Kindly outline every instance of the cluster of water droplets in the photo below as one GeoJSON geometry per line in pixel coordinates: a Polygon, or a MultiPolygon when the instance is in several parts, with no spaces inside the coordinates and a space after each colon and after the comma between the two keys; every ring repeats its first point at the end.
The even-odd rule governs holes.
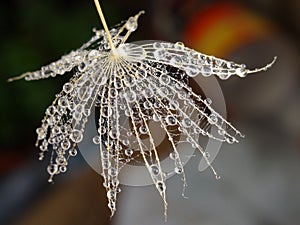
{"type": "Polygon", "coordinates": [[[26,73],[14,79],[36,80],[66,74],[73,74],[71,78],[64,86],[51,105],[47,109],[42,124],[37,130],[37,145],[40,150],[40,161],[44,158],[46,152],[50,151],[50,162],[47,170],[50,176],[49,182],[53,182],[53,176],[66,172],[69,158],[77,154],[77,144],[83,140],[86,123],[94,109],[97,115],[97,136],[91,138],[94,144],[99,146],[102,175],[104,179],[103,185],[107,191],[108,205],[113,215],[116,210],[117,195],[121,190],[119,176],[122,169],[127,163],[138,163],[146,166],[151,178],[163,200],[167,209],[165,179],[169,173],[175,173],[181,175],[185,188],[186,180],[182,159],[179,152],[178,145],[183,142],[191,144],[193,148],[198,149],[212,170],[217,175],[210,163],[208,154],[202,150],[198,139],[200,135],[231,144],[237,142],[242,134],[214,110],[212,106],[212,101],[209,97],[196,94],[189,85],[189,79],[198,75],[207,76],[215,75],[222,79],[227,79],[234,74],[243,77],[248,73],[253,73],[270,68],[274,61],[261,69],[249,70],[242,64],[238,64],[200,53],[186,47],[181,43],[172,43],[156,41],[149,41],[145,43],[124,44],[129,34],[137,29],[137,17],[144,12],[135,15],[116,28],[110,29],[111,42],[116,48],[112,51],[108,37],[103,30],[94,30],[95,35],[78,49],[64,56],[60,59],[34,72],[26,73]],[[174,162],[173,169],[168,170],[161,165],[160,143],[155,136],[152,124],[158,124],[160,129],[164,131],[170,150],[168,158],[174,162]]]}

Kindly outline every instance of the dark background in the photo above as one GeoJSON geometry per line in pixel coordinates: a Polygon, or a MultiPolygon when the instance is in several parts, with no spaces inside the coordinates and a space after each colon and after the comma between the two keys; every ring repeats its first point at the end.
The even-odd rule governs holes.
{"type": "MultiPolygon", "coordinates": [[[[105,194],[103,191],[101,177],[90,169],[80,156],[74,162],[67,174],[57,180],[56,185],[48,185],[45,169],[48,162],[37,162],[38,154],[34,147],[35,139],[35,130],[39,125],[45,110],[68,77],[61,77],[33,82],[19,81],[7,83],[7,78],[29,71],[34,70],[57,59],[62,55],[78,47],[93,35],[92,28],[102,28],[93,1],[23,0],[1,1],[0,6],[0,152],[0,224],[54,224],[58,225],[77,224],[93,224],[120,223],[123,214],[116,214],[118,219],[109,221],[109,213],[106,208],[105,194]]],[[[246,131],[247,137],[256,143],[256,147],[250,151],[257,156],[258,163],[262,166],[271,164],[280,171],[283,167],[284,173],[275,176],[280,180],[273,185],[283,185],[278,196],[284,199],[274,203],[281,204],[287,219],[272,219],[262,216],[262,220],[255,220],[254,224],[278,225],[299,224],[300,202],[299,160],[300,154],[300,124],[299,120],[300,110],[299,92],[300,76],[299,64],[300,16],[300,2],[296,0],[277,0],[271,1],[245,0],[221,3],[237,5],[242,11],[247,10],[268,23],[271,31],[267,38],[256,39],[224,55],[216,50],[208,53],[228,58],[235,61],[249,63],[251,67],[259,66],[269,62],[274,55],[278,55],[278,61],[272,69],[266,73],[243,79],[234,79],[220,82],[228,107],[229,117],[246,131]],[[281,176],[289,179],[281,182],[281,176]]],[[[103,1],[102,6],[109,25],[113,25],[144,9],[147,13],[140,18],[138,30],[131,36],[129,41],[151,39],[174,41],[183,40],[186,27],[194,14],[220,3],[216,1],[179,1],[174,0],[124,1],[103,1]]],[[[163,224],[162,215],[152,215],[159,218],[163,224]]],[[[199,51],[206,53],[204,45],[199,51]]],[[[200,174],[194,179],[202,179],[200,174]]],[[[125,193],[121,200],[126,201],[125,193]]],[[[141,224],[142,219],[134,222],[141,224]]],[[[225,151],[219,158],[226,155],[225,151]]],[[[243,153],[243,147],[238,151],[243,153]]],[[[226,165],[223,169],[226,174],[226,165]]],[[[214,164],[218,165],[218,159],[214,164]]],[[[244,164],[240,161],[236,164],[244,164]]]]}

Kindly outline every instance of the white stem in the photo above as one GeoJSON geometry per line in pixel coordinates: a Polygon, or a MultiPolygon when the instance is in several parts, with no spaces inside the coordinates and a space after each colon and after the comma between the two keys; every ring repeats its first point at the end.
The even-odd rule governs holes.
{"type": "Polygon", "coordinates": [[[96,7],[102,23],[107,36],[107,40],[108,39],[111,50],[113,51],[115,50],[115,46],[113,45],[112,38],[106,23],[102,10],[100,4],[98,0],[94,0],[95,4],[96,7]]]}

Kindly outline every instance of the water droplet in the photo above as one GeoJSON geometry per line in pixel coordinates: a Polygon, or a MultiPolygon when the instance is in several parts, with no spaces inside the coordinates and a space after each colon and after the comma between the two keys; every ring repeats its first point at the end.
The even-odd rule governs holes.
{"type": "Polygon", "coordinates": [[[89,60],[93,60],[94,59],[99,55],[99,51],[94,49],[93,50],[92,49],[88,55],[89,60]]]}
{"type": "Polygon", "coordinates": [[[179,108],[179,104],[177,100],[172,100],[169,104],[169,106],[171,110],[175,110],[179,108]]]}
{"type": "Polygon", "coordinates": [[[155,176],[159,175],[159,169],[157,165],[155,164],[154,164],[150,166],[150,170],[153,175],[155,176]]]}
{"type": "Polygon", "coordinates": [[[73,90],[73,84],[69,83],[65,83],[63,86],[63,91],[68,94],[69,92],[70,94],[73,90]]]}
{"type": "Polygon", "coordinates": [[[60,172],[65,173],[67,171],[67,167],[65,166],[60,166],[59,168],[60,172]]]}
{"type": "Polygon", "coordinates": [[[198,75],[199,73],[199,71],[196,66],[191,65],[187,67],[186,70],[186,74],[191,77],[194,77],[198,75]]]}
{"type": "Polygon", "coordinates": [[[166,56],[166,51],[163,49],[158,49],[153,53],[155,58],[155,59],[159,60],[165,58],[166,56]]]}
{"type": "Polygon", "coordinates": [[[125,93],[124,95],[125,99],[129,102],[132,102],[136,101],[136,93],[132,91],[125,93]]]}
{"type": "Polygon", "coordinates": [[[208,65],[204,65],[202,68],[202,75],[206,77],[212,75],[212,70],[210,66],[208,65]]]}
{"type": "Polygon", "coordinates": [[[72,156],[76,156],[77,154],[77,150],[75,149],[73,149],[69,151],[69,155],[72,156]]]}
{"type": "Polygon", "coordinates": [[[143,126],[140,126],[139,131],[141,134],[147,134],[148,132],[148,130],[146,126],[145,125],[141,125],[143,126]]]}
{"type": "Polygon", "coordinates": [[[71,140],[76,143],[78,143],[82,141],[83,137],[83,135],[81,131],[77,130],[73,130],[73,131],[70,136],[71,140]]]}
{"type": "Polygon", "coordinates": [[[209,123],[212,124],[216,124],[218,120],[218,116],[217,118],[216,114],[211,113],[213,114],[209,115],[208,120],[209,123]]]}
{"type": "Polygon", "coordinates": [[[137,29],[138,25],[136,19],[134,17],[130,17],[127,21],[125,27],[126,25],[126,29],[132,32],[133,32],[137,29]]]}
{"type": "Polygon", "coordinates": [[[206,98],[204,101],[205,104],[207,105],[211,105],[212,104],[212,100],[210,98],[206,98]]]}
{"type": "Polygon", "coordinates": [[[102,165],[103,169],[107,169],[110,168],[111,164],[111,162],[110,161],[105,159],[106,160],[102,160],[102,165]]]}
{"type": "Polygon", "coordinates": [[[192,126],[192,122],[191,119],[187,118],[183,118],[181,124],[182,122],[182,126],[186,128],[188,128],[192,126]]]}
{"type": "Polygon", "coordinates": [[[176,124],[177,121],[175,116],[171,115],[168,115],[166,118],[166,122],[167,124],[172,126],[176,124]]]}
{"type": "Polygon", "coordinates": [[[226,137],[226,139],[227,143],[232,144],[235,142],[235,138],[230,136],[226,137]]]}
{"type": "Polygon", "coordinates": [[[204,156],[207,158],[211,157],[210,156],[210,153],[208,152],[204,152],[204,156]]]}
{"type": "Polygon", "coordinates": [[[93,143],[96,144],[100,144],[101,139],[100,136],[95,136],[93,139],[93,143]]]}
{"type": "Polygon", "coordinates": [[[131,149],[125,149],[125,155],[128,156],[132,156],[133,152],[133,150],[131,149]]]}
{"type": "Polygon", "coordinates": [[[224,136],[226,132],[224,129],[220,128],[219,130],[218,128],[218,133],[219,135],[224,136]]]}
{"type": "Polygon", "coordinates": [[[38,136],[39,141],[40,140],[46,137],[46,131],[42,128],[38,128],[37,127],[36,132],[38,136]]]}
{"type": "Polygon", "coordinates": [[[174,44],[175,48],[180,50],[184,48],[184,46],[185,48],[184,43],[180,42],[177,42],[174,44]]]}
{"type": "Polygon", "coordinates": [[[183,173],[183,169],[180,167],[175,167],[174,171],[176,172],[174,173],[181,174],[183,173]]]}
{"type": "Polygon", "coordinates": [[[153,93],[154,94],[152,89],[151,88],[147,88],[143,90],[143,93],[146,98],[150,98],[153,97],[153,93]]]}
{"type": "Polygon", "coordinates": [[[84,72],[86,70],[87,66],[88,65],[84,62],[82,62],[78,65],[78,69],[80,72],[84,72]]]}
{"type": "Polygon", "coordinates": [[[172,160],[176,160],[178,158],[178,154],[175,152],[171,152],[169,155],[169,156],[172,160]]]}
{"type": "Polygon", "coordinates": [[[69,103],[67,98],[65,97],[61,97],[60,99],[59,97],[58,104],[58,105],[62,107],[63,108],[68,107],[68,105],[69,103]]]}
{"type": "Polygon", "coordinates": [[[62,149],[65,150],[69,149],[71,145],[70,141],[67,139],[66,139],[62,141],[61,144],[62,149]]]}
{"type": "Polygon", "coordinates": [[[55,164],[50,164],[49,166],[48,164],[47,171],[50,175],[53,175],[57,173],[58,171],[58,166],[55,164]]]}
{"type": "Polygon", "coordinates": [[[159,115],[155,113],[154,113],[152,117],[153,117],[153,121],[156,122],[160,121],[160,115],[159,115]]]}
{"type": "Polygon", "coordinates": [[[164,192],[166,188],[165,184],[161,181],[158,181],[156,184],[157,189],[161,192],[164,192]]]}
{"type": "Polygon", "coordinates": [[[57,112],[57,110],[55,106],[51,106],[47,108],[46,113],[47,115],[52,116],[57,112]]]}
{"type": "Polygon", "coordinates": [[[160,83],[164,85],[168,85],[170,82],[170,77],[168,75],[164,74],[162,74],[159,78],[160,83]]]}
{"type": "Polygon", "coordinates": [[[112,167],[110,169],[109,167],[108,174],[112,176],[117,176],[118,172],[116,168],[112,167]]]}

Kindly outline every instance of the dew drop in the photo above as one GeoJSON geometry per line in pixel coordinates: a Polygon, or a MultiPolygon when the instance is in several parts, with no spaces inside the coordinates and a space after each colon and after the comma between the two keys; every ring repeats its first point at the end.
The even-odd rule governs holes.
{"type": "Polygon", "coordinates": [[[155,176],[159,175],[159,169],[157,165],[155,164],[154,164],[150,166],[150,170],[153,175],[155,176]]]}
{"type": "Polygon", "coordinates": [[[218,117],[216,116],[217,115],[212,113],[208,118],[208,122],[211,124],[216,124],[218,120],[218,117]]]}
{"type": "Polygon", "coordinates": [[[100,136],[95,136],[93,139],[93,143],[96,144],[100,144],[101,138],[100,140],[100,136]]]}
{"type": "Polygon", "coordinates": [[[183,173],[183,169],[180,167],[175,167],[174,171],[176,172],[174,173],[181,174],[183,173]]]}
{"type": "Polygon", "coordinates": [[[171,125],[172,126],[176,124],[176,117],[172,115],[168,115],[166,118],[166,121],[167,125],[171,125]]]}
{"type": "Polygon", "coordinates": [[[83,135],[81,131],[77,130],[73,130],[73,131],[70,136],[71,140],[76,143],[78,143],[82,141],[83,137],[83,135]]]}
{"type": "Polygon", "coordinates": [[[68,94],[69,92],[70,94],[73,90],[73,84],[69,83],[65,83],[63,86],[63,91],[68,94]]]}
{"type": "Polygon", "coordinates": [[[181,124],[182,122],[182,126],[186,128],[188,128],[192,126],[192,122],[191,119],[187,118],[183,118],[181,124]]]}
{"type": "Polygon", "coordinates": [[[50,164],[49,166],[48,164],[47,171],[50,175],[53,175],[57,173],[58,171],[58,166],[55,164],[50,164]]]}
{"type": "Polygon", "coordinates": [[[133,152],[133,150],[131,149],[126,149],[125,151],[125,155],[128,156],[132,156],[133,152]]]}

